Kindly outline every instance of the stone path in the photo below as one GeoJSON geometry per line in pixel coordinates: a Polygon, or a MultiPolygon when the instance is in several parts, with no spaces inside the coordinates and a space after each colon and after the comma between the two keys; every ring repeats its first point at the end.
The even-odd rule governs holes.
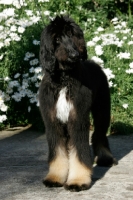
{"type": "Polygon", "coordinates": [[[48,169],[47,162],[47,145],[46,138],[45,134],[33,131],[33,130],[27,128],[17,128],[13,130],[0,131],[0,200],[104,200],[129,200],[133,199],[133,134],[128,136],[110,136],[109,141],[113,155],[118,159],[119,164],[110,168],[100,167],[94,166],[94,172],[92,180],[92,186],[89,190],[76,193],[71,192],[67,191],[63,188],[54,188],[50,189],[45,187],[42,183],[42,179],[46,174],[48,169]]]}

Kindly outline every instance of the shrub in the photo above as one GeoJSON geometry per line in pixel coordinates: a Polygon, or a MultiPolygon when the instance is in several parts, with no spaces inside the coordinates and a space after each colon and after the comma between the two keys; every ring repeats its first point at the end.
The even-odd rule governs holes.
{"type": "Polygon", "coordinates": [[[1,32],[0,41],[0,61],[0,128],[12,126],[31,124],[39,129],[43,129],[43,125],[39,110],[37,97],[39,84],[43,75],[41,71],[41,67],[39,63],[39,43],[42,30],[47,23],[54,18],[55,14],[69,14],[81,27],[84,31],[89,57],[99,63],[102,67],[108,78],[111,94],[112,107],[111,122],[111,133],[128,133],[132,131],[133,119],[133,102],[132,98],[133,90],[133,83],[132,79],[133,75],[133,54],[132,50],[133,46],[132,22],[133,0],[125,1],[115,0],[108,1],[98,0],[94,1],[88,0],[73,0],[69,1],[37,0],[4,1],[1,0],[0,19],[1,24],[0,27],[1,32]]]}

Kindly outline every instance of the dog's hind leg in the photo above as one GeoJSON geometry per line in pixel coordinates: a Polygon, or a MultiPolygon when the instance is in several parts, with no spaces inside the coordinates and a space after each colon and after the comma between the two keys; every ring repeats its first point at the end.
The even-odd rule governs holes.
{"type": "MultiPolygon", "coordinates": [[[[49,148],[49,156],[48,160],[49,164],[49,171],[44,180],[43,181],[44,185],[48,187],[59,187],[63,186],[63,185],[66,181],[68,173],[68,158],[66,146],[66,142],[62,135],[60,135],[59,128],[58,127],[58,132],[56,128],[55,129],[54,131],[53,128],[51,134],[50,133],[50,132],[47,135],[48,144],[49,148]]],[[[47,131],[51,131],[51,130],[47,130],[47,131]]],[[[63,130],[60,130],[61,131],[63,132],[63,130]]],[[[52,123],[51,126],[52,128],[52,123]]]]}
{"type": "Polygon", "coordinates": [[[107,136],[106,135],[109,127],[110,121],[110,99],[108,90],[107,90],[102,93],[100,93],[101,91],[99,93],[98,97],[93,105],[92,110],[92,114],[94,122],[94,132],[92,136],[92,144],[95,158],[94,159],[95,162],[100,166],[111,166],[115,164],[117,164],[117,162],[115,158],[113,158],[113,156],[110,150],[110,149],[107,136]]]}

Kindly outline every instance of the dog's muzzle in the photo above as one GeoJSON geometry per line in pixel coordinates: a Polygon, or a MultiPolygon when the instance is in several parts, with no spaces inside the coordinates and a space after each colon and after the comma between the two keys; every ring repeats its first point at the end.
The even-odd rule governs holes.
{"type": "Polygon", "coordinates": [[[73,61],[71,62],[79,60],[80,58],[79,52],[75,50],[74,51],[70,51],[69,54],[68,60],[73,61]]]}

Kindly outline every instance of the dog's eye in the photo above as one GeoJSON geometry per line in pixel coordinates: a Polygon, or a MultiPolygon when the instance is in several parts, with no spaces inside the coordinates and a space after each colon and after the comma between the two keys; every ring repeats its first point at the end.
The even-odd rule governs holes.
{"type": "Polygon", "coordinates": [[[72,35],[71,31],[67,31],[67,34],[70,38],[72,35]]]}

